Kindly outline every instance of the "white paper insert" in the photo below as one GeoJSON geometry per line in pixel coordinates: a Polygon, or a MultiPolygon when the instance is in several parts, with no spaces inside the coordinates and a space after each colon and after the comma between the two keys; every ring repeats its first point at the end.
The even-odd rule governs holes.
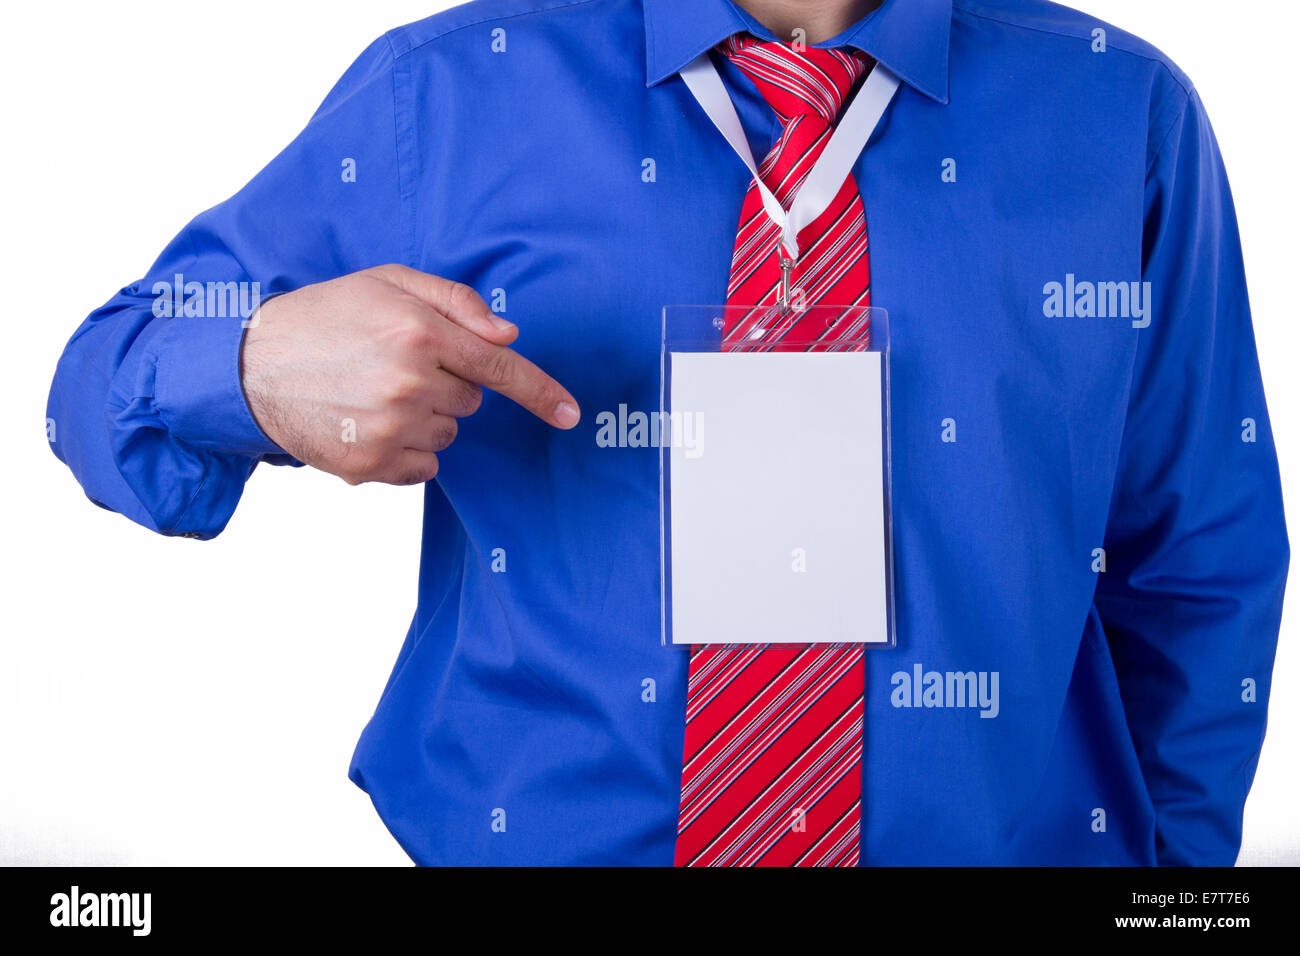
{"type": "Polygon", "coordinates": [[[880,352],[814,353],[673,353],[671,360],[670,408],[675,416],[692,416],[694,441],[670,447],[669,502],[672,643],[888,643],[886,590],[880,352]]]}

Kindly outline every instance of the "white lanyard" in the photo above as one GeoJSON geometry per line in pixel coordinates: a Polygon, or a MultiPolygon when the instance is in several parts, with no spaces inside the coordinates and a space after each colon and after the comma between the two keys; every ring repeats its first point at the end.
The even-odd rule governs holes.
{"type": "Polygon", "coordinates": [[[766,212],[782,233],[782,242],[791,260],[799,258],[798,233],[824,212],[841,188],[900,85],[899,78],[877,62],[836,126],[834,133],[794,198],[788,213],[760,177],[735,107],[707,50],[679,72],[682,78],[705,112],[752,173],[759,189],[766,212]]]}

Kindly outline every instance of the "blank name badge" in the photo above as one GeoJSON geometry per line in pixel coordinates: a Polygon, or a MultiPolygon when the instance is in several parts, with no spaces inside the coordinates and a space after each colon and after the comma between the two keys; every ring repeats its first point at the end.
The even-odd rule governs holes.
{"type": "Polygon", "coordinates": [[[840,643],[889,644],[881,352],[673,352],[669,353],[668,407],[693,440],[670,444],[665,475],[665,572],[670,586],[666,609],[673,644],[840,643]]]}

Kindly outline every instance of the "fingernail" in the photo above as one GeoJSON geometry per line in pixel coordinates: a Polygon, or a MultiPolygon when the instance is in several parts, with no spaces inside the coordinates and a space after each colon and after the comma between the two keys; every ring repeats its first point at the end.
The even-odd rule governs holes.
{"type": "Polygon", "coordinates": [[[557,407],[555,413],[555,418],[558,424],[564,428],[569,428],[577,424],[580,418],[580,414],[578,408],[574,405],[568,402],[562,402],[557,407]]]}
{"type": "Polygon", "coordinates": [[[490,313],[489,318],[496,329],[500,331],[508,331],[515,328],[514,324],[494,313],[490,313]]]}

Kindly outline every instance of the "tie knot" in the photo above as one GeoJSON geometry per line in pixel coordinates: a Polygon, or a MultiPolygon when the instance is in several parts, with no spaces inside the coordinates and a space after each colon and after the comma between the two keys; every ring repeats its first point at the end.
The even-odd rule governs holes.
{"type": "Polygon", "coordinates": [[[853,49],[825,49],[806,46],[798,50],[785,43],[761,40],[749,34],[737,33],[726,40],[717,48],[754,82],[762,95],[784,124],[796,117],[814,115],[833,125],[850,92],[869,69],[871,61],[865,54],[853,49]]]}

